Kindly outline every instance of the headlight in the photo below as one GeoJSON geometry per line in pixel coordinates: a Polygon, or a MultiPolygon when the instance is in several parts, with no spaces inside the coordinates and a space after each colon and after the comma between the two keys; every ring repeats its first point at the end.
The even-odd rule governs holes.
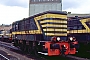
{"type": "Polygon", "coordinates": [[[67,47],[65,45],[62,46],[67,47]]]}
{"type": "Polygon", "coordinates": [[[57,37],[57,41],[60,41],[60,37],[57,37]]]}
{"type": "Polygon", "coordinates": [[[70,37],[70,41],[74,40],[72,39],[74,38],[70,37]]]}

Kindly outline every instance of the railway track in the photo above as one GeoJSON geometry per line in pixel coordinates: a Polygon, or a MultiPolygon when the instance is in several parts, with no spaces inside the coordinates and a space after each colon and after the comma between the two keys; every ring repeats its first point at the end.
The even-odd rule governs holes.
{"type": "Polygon", "coordinates": [[[59,59],[64,60],[90,60],[90,59],[77,57],[75,56],[70,55],[64,56],[56,56],[50,57],[42,55],[39,54],[38,56],[32,55],[31,55],[24,53],[18,48],[14,46],[12,45],[14,44],[3,42],[0,41],[0,46],[4,47],[5,48],[20,54],[29,58],[33,58],[35,60],[56,60],[54,59],[61,60],[59,59]]]}
{"type": "Polygon", "coordinates": [[[2,42],[0,40],[0,47],[4,47],[3,48],[4,49],[1,48],[0,49],[2,49],[2,50],[7,52],[7,50],[8,50],[10,54],[14,54],[14,57],[16,54],[18,58],[19,55],[21,57],[18,59],[22,60],[23,59],[24,60],[43,60],[41,59],[46,60],[43,58],[39,58],[35,56],[26,54],[27,53],[23,53],[23,51],[22,51],[18,48],[14,46],[10,43],[2,42]],[[20,58],[21,58],[21,59],[20,59],[20,58]]]}

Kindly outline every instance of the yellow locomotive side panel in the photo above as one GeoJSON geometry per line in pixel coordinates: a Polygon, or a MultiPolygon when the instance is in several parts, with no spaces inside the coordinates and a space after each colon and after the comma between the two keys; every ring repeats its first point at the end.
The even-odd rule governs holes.
{"type": "MultiPolygon", "coordinates": [[[[38,28],[38,30],[34,30],[35,32],[36,34],[37,32],[41,34],[42,32],[39,24],[38,21],[37,17],[34,18],[36,24],[38,28]]],[[[32,32],[32,31],[31,30],[31,32],[32,32]]]]}
{"type": "Polygon", "coordinates": [[[61,20],[43,20],[45,21],[40,21],[40,23],[52,22],[59,23],[66,23],[67,25],[67,21],[61,20]]]}
{"type": "Polygon", "coordinates": [[[42,29],[45,31],[68,31],[65,29],[59,29],[50,28],[46,29],[42,29]]]}
{"type": "Polygon", "coordinates": [[[69,30],[71,31],[67,31],[67,33],[87,33],[87,31],[85,30],[69,30]]]}
{"type": "Polygon", "coordinates": [[[40,20],[46,18],[58,18],[67,19],[67,16],[66,15],[54,14],[45,14],[37,17],[35,17],[35,20],[40,20]]]}
{"type": "Polygon", "coordinates": [[[48,18],[58,18],[67,19],[67,15],[63,15],[57,14],[49,14],[45,16],[48,18]]]}
{"type": "Polygon", "coordinates": [[[51,27],[53,26],[54,27],[66,27],[67,29],[67,25],[62,25],[50,24],[45,24],[41,26],[44,27],[48,27],[46,26],[51,27]]]}
{"type": "Polygon", "coordinates": [[[67,36],[67,34],[65,33],[59,33],[61,34],[55,33],[45,33],[45,35],[50,36],[67,36]]]}
{"type": "Polygon", "coordinates": [[[85,22],[86,22],[90,21],[90,17],[89,19],[82,19],[80,20],[82,24],[86,29],[87,30],[89,30],[90,28],[87,26],[85,22]]]}
{"type": "Polygon", "coordinates": [[[29,30],[29,32],[28,33],[25,31],[16,32],[12,32],[12,34],[16,35],[14,34],[42,34],[42,32],[38,30],[29,30]]]}

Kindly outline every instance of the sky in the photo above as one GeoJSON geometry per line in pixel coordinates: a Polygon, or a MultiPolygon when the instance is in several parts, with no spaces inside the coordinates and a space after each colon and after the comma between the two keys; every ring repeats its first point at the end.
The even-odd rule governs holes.
{"type": "Polygon", "coordinates": [[[83,14],[89,14],[90,12],[90,7],[89,9],[90,4],[90,0],[63,0],[63,10],[74,13],[83,14]]]}
{"type": "MultiPolygon", "coordinates": [[[[29,0],[0,0],[0,24],[12,24],[12,22],[23,19],[23,18],[27,18],[29,15],[29,7],[28,9],[29,5],[29,0]]],[[[90,6],[89,8],[90,4],[90,0],[64,0],[62,1],[63,11],[65,11],[74,13],[83,14],[89,14],[90,12],[90,6]]]]}

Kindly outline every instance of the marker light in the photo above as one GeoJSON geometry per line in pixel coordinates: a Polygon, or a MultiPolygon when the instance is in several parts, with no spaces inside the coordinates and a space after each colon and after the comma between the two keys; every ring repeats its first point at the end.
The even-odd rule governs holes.
{"type": "Polygon", "coordinates": [[[60,37],[57,37],[57,41],[60,41],[60,37]]]}
{"type": "Polygon", "coordinates": [[[70,41],[74,40],[72,39],[74,38],[70,37],[70,41]]]}

